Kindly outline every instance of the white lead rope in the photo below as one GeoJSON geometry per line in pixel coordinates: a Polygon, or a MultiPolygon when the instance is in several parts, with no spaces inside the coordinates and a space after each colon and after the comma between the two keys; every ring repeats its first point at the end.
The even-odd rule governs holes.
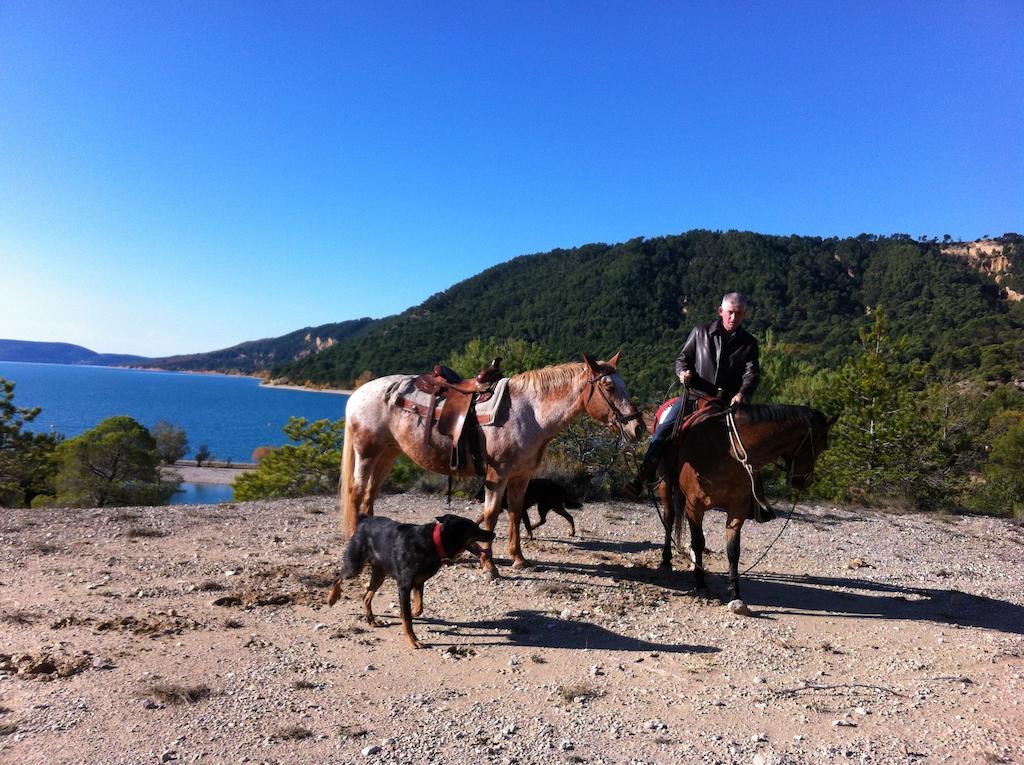
{"type": "Polygon", "coordinates": [[[726,418],[729,429],[729,436],[732,447],[737,460],[743,466],[747,473],[750,483],[752,495],[761,509],[767,512],[771,512],[763,500],[757,495],[754,471],[748,460],[748,455],[743,444],[735,422],[733,410],[730,408],[726,414],[726,418]]]}

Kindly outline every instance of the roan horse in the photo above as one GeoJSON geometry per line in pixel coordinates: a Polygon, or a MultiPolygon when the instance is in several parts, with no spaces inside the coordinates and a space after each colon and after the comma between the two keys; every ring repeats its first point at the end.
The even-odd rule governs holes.
{"type": "Polygon", "coordinates": [[[733,411],[703,421],[691,428],[678,446],[670,449],[661,466],[666,478],[659,487],[665,533],[661,567],[671,569],[673,526],[678,541],[681,521],[678,511],[684,510],[690,531],[690,550],[697,592],[706,592],[702,555],[706,545],[702,525],[704,514],[713,507],[723,509],[727,515],[725,539],[729,570],[728,585],[731,600],[739,600],[739,564],[741,529],[753,506],[753,478],[746,466],[755,471],[779,459],[783,461],[790,486],[800,489],[810,483],[816,460],[828,446],[828,432],[835,419],[808,407],[774,404],[737,406],[733,411]]]}
{"type": "MultiPolygon", "coordinates": [[[[508,550],[516,569],[528,565],[521,551],[519,530],[524,494],[529,478],[539,466],[548,443],[577,416],[584,413],[635,440],[642,435],[643,423],[617,370],[619,353],[607,362],[595,361],[584,353],[584,362],[569,363],[528,371],[511,377],[508,382],[509,400],[507,416],[501,426],[480,428],[483,445],[485,498],[483,526],[492,532],[502,509],[502,495],[507,497],[510,528],[508,550]]],[[[404,376],[387,376],[370,381],[356,390],[348,400],[339,492],[343,538],[348,539],[354,531],[358,515],[372,515],[375,499],[398,454],[403,452],[419,465],[433,472],[465,478],[476,475],[471,464],[454,471],[451,464],[452,439],[431,428],[426,441],[420,416],[387,404],[384,391],[404,376]]],[[[486,545],[480,563],[491,578],[499,576],[491,558],[490,545],[486,545]]]]}

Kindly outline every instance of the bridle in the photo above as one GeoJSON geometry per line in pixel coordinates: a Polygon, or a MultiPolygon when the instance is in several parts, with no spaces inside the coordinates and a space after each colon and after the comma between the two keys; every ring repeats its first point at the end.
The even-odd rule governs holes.
{"type": "Polygon", "coordinates": [[[592,375],[588,381],[590,388],[590,392],[587,398],[587,404],[591,400],[595,391],[599,393],[612,415],[612,419],[619,431],[619,436],[624,438],[624,426],[630,422],[637,420],[642,420],[642,416],[639,411],[629,415],[623,415],[620,409],[611,399],[605,391],[598,383],[607,378],[611,378],[614,372],[605,372],[600,374],[592,375]]]}

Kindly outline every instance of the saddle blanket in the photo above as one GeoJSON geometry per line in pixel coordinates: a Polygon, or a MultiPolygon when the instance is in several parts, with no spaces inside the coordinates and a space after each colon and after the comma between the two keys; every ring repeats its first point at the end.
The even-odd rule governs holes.
{"type": "MultiPolygon", "coordinates": [[[[385,390],[385,402],[390,406],[396,406],[426,417],[430,411],[432,396],[416,388],[414,384],[415,376],[407,376],[395,381],[385,390]]],[[[510,395],[507,387],[509,378],[501,378],[494,384],[490,398],[486,401],[477,403],[475,407],[476,417],[481,426],[499,426],[504,423],[508,413],[510,395]]],[[[445,403],[443,400],[438,402],[434,414],[434,419],[438,419],[445,403]]]]}

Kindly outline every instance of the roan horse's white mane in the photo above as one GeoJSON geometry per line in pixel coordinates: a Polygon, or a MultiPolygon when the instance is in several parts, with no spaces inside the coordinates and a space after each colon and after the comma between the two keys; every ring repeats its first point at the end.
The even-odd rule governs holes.
{"type": "Polygon", "coordinates": [[[542,395],[564,390],[577,382],[585,365],[580,362],[571,362],[528,371],[515,375],[509,379],[509,388],[512,393],[523,392],[530,392],[538,395],[542,395]]]}

